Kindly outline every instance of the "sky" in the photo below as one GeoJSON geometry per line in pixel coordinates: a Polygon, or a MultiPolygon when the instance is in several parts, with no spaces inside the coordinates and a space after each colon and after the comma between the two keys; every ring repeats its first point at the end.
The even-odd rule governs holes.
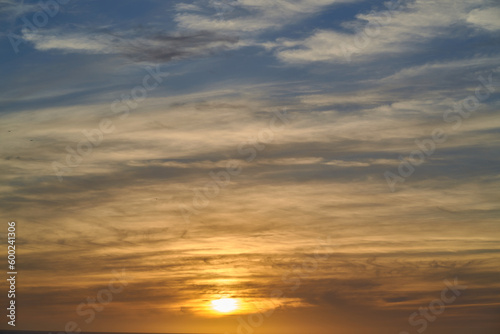
{"type": "MultiPolygon", "coordinates": [[[[415,334],[500,334],[500,2],[492,0],[222,0],[184,1],[0,0],[0,212],[2,248],[7,246],[7,222],[16,221],[17,309],[16,328],[8,325],[4,314],[0,329],[39,330],[68,333],[100,331],[166,333],[277,334],[415,334]],[[229,308],[218,312],[219,303],[229,308]]],[[[6,280],[2,286],[2,308],[8,305],[6,280]]]]}

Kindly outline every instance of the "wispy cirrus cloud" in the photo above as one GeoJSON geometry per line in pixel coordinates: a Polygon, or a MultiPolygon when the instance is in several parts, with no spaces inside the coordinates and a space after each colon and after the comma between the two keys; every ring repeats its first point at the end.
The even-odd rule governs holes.
{"type": "Polygon", "coordinates": [[[22,0],[0,0],[0,17],[4,16],[8,17],[9,20],[13,20],[26,14],[40,10],[40,6],[37,4],[29,4],[22,0]]]}
{"type": "Polygon", "coordinates": [[[500,16],[500,7],[494,7],[486,8],[482,7],[473,10],[467,14],[467,22],[471,23],[476,26],[492,31],[496,31],[500,30],[500,24],[498,19],[500,16]]]}
{"type": "Polygon", "coordinates": [[[466,28],[467,23],[490,30],[497,30],[498,26],[494,18],[499,9],[486,1],[447,1],[431,2],[418,0],[399,3],[395,1],[388,2],[388,7],[378,11],[373,11],[366,14],[358,14],[355,21],[343,23],[345,29],[353,32],[325,29],[321,29],[305,39],[292,40],[283,38],[264,46],[271,48],[277,48],[276,55],[283,62],[295,64],[317,62],[333,62],[344,63],[352,61],[368,61],[380,56],[418,52],[434,39],[455,35],[458,27],[466,28]]]}
{"type": "Polygon", "coordinates": [[[236,46],[239,41],[238,37],[207,31],[176,33],[167,33],[162,31],[147,29],[138,29],[126,31],[115,31],[108,29],[90,30],[84,33],[80,30],[75,33],[59,30],[32,31],[24,30],[22,35],[24,39],[32,43],[37,50],[44,51],[52,50],[67,53],[110,54],[116,54],[124,56],[135,61],[164,62],[209,54],[236,46]]]}
{"type": "Polygon", "coordinates": [[[326,7],[334,5],[359,2],[361,0],[315,0],[311,1],[303,0],[283,0],[273,1],[251,0],[230,1],[225,5],[233,8],[223,19],[219,19],[213,9],[215,2],[211,2],[205,8],[203,13],[191,14],[192,7],[178,7],[179,12],[175,19],[180,29],[197,30],[207,30],[223,32],[230,32],[248,35],[254,35],[269,30],[279,29],[312,15],[317,14],[326,7]]]}

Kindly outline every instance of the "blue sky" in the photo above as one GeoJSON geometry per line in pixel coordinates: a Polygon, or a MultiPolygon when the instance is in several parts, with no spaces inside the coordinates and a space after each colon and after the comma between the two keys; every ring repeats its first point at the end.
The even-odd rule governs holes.
{"type": "Polygon", "coordinates": [[[418,332],[407,318],[439,296],[445,280],[457,278],[469,289],[425,330],[432,333],[497,333],[500,327],[499,206],[500,7],[497,1],[479,0],[405,1],[311,0],[107,1],[41,1],[50,6],[44,11],[38,1],[0,0],[0,113],[1,219],[18,221],[23,239],[20,264],[25,278],[21,329],[59,330],[72,318],[86,331],[196,332],[202,330],[237,333],[238,319],[267,308],[264,297],[272,288],[290,289],[282,275],[311,257],[320,238],[330,237],[332,246],[315,270],[299,277],[301,288],[287,292],[276,314],[257,330],[263,333],[360,333],[418,332]],[[107,284],[114,269],[124,268],[136,279],[88,325],[74,308],[107,284]],[[222,316],[206,310],[207,301],[224,297],[238,298],[242,307],[234,314],[222,316]]]}

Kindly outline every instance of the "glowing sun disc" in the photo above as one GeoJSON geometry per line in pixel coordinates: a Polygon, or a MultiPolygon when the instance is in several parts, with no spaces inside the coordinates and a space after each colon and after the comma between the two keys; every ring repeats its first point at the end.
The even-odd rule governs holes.
{"type": "Polygon", "coordinates": [[[224,299],[220,299],[211,301],[212,307],[215,310],[219,312],[224,313],[230,312],[238,308],[238,303],[236,299],[228,298],[222,298],[224,299]]]}

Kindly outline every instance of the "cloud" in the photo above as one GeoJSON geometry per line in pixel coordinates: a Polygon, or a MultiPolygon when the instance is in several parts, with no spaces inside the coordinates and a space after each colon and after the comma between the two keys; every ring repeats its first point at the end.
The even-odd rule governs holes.
{"type": "Polygon", "coordinates": [[[478,26],[491,31],[495,31],[500,30],[500,19],[499,21],[500,13],[500,7],[493,7],[491,8],[481,8],[475,9],[470,12],[467,17],[467,22],[471,23],[478,26]]]}
{"type": "Polygon", "coordinates": [[[24,4],[24,0],[18,1],[20,0],[0,0],[0,17],[5,15],[8,19],[13,21],[19,17],[22,17],[23,15],[41,10],[41,7],[39,5],[31,4],[24,4]]]}
{"type": "Polygon", "coordinates": [[[184,10],[180,10],[175,19],[180,29],[197,30],[207,30],[225,32],[232,32],[240,34],[259,33],[272,29],[279,29],[319,12],[323,9],[328,6],[344,3],[350,3],[360,1],[358,0],[283,0],[273,1],[251,0],[229,1],[228,2],[216,1],[210,2],[211,6],[216,7],[219,2],[230,8],[222,19],[207,7],[205,14],[197,14],[185,13],[184,10]]]}
{"type": "Polygon", "coordinates": [[[194,4],[180,3],[176,3],[175,6],[176,11],[201,11],[202,9],[198,6],[194,4]]]}
{"type": "MultiPolygon", "coordinates": [[[[18,156],[23,159],[1,159],[2,220],[10,219],[5,213],[28,225],[31,232],[23,237],[23,265],[26,294],[20,297],[27,312],[54,319],[54,314],[74,316],[75,307],[107,286],[112,270],[123,267],[134,279],[106,308],[106,321],[112,321],[111,312],[130,317],[158,312],[158,318],[172,317],[169,323],[185,320],[175,317],[181,308],[192,314],[204,314],[203,302],[223,292],[243,298],[246,303],[267,306],[263,301],[275,288],[286,292],[282,309],[302,310],[308,308],[317,313],[349,315],[360,311],[393,319],[395,312],[404,312],[402,319],[438,296],[443,280],[459,273],[461,282],[475,281],[490,289],[478,290],[472,296],[462,296],[465,302],[483,306],[498,298],[495,277],[491,274],[478,281],[467,272],[493,273],[498,267],[498,232],[497,223],[499,179],[494,169],[478,177],[447,167],[464,165],[463,160],[489,155],[496,166],[498,157],[483,146],[484,138],[465,137],[455,147],[465,144],[482,145],[481,156],[453,150],[440,153],[446,168],[422,177],[395,194],[389,192],[381,176],[387,161],[379,157],[389,150],[403,151],[400,140],[413,138],[425,125],[397,118],[397,111],[370,125],[363,117],[331,112],[305,112],[302,104],[289,106],[296,116],[293,122],[250,164],[198,215],[193,216],[188,232],[179,210],[179,204],[192,204],[193,191],[211,180],[208,171],[218,171],[229,158],[238,158],[237,146],[264,128],[278,101],[267,101],[265,91],[251,98],[244,96],[245,87],[233,87],[231,92],[181,96],[147,99],[147,108],[117,126],[117,131],[106,138],[87,160],[60,183],[53,177],[50,162],[66,155],[65,146],[79,140],[81,129],[89,129],[103,116],[108,105],[75,106],[71,108],[55,108],[3,115],[0,130],[2,156],[18,156]],[[323,239],[330,235],[331,244],[319,251],[324,256],[314,271],[298,271],[316,255],[317,238],[323,239]],[[282,281],[287,272],[290,278],[300,278],[300,287],[292,292],[293,281],[282,281]],[[46,267],[60,278],[56,283],[46,274],[46,267]],[[384,123],[392,119],[395,129],[392,134],[384,123]],[[63,121],[63,115],[69,114],[74,122],[63,121]],[[397,134],[396,140],[385,140],[397,134]],[[417,128],[411,131],[408,122],[417,128]]],[[[410,101],[400,101],[395,110],[408,106],[410,101]]]]}
{"type": "Polygon", "coordinates": [[[34,44],[35,48],[42,51],[53,50],[66,53],[111,54],[119,54],[135,61],[160,62],[168,62],[173,60],[205,55],[233,47],[238,43],[238,37],[224,35],[208,31],[203,31],[184,33],[168,33],[147,29],[137,29],[130,31],[115,32],[107,29],[102,29],[95,31],[67,33],[60,30],[46,30],[33,32],[28,30],[23,30],[23,38],[34,44]]]}
{"type": "MultiPolygon", "coordinates": [[[[477,22],[481,21],[489,30],[497,26],[493,19],[497,10],[477,9],[468,14],[471,6],[478,6],[485,5],[486,1],[445,1],[433,2],[418,0],[400,5],[394,2],[389,2],[388,9],[369,13],[356,15],[356,20],[352,22],[344,22],[344,28],[348,30],[354,30],[352,33],[327,29],[320,29],[310,36],[301,40],[278,39],[274,45],[277,49],[276,56],[284,62],[297,64],[315,62],[331,62],[346,63],[352,61],[368,61],[378,56],[414,52],[425,49],[425,44],[439,37],[448,37],[454,34],[457,26],[464,25],[466,20],[477,22]]],[[[268,47],[274,46],[270,43],[268,47]]]]}

